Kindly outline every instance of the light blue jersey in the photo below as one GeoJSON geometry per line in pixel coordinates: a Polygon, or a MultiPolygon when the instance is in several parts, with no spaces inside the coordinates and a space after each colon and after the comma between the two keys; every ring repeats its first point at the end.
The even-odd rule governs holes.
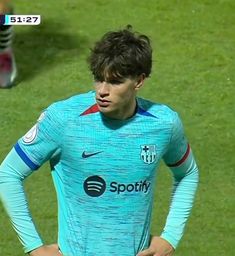
{"type": "MultiPolygon", "coordinates": [[[[164,105],[156,104],[137,97],[138,107],[134,116],[124,121],[109,119],[103,116],[98,110],[95,100],[95,92],[89,92],[51,105],[40,117],[36,125],[24,136],[18,142],[15,146],[15,150],[20,157],[31,170],[37,170],[46,160],[50,161],[54,183],[58,197],[59,211],[59,221],[58,242],[61,252],[66,256],[88,256],[99,255],[108,256],[112,255],[133,256],[150,245],[150,227],[156,171],[162,157],[168,165],[173,169],[184,164],[190,154],[190,149],[185,138],[181,122],[176,112],[164,105]]],[[[177,236],[175,240],[177,244],[183,232],[183,226],[177,236]]],[[[30,248],[30,245],[25,245],[25,248],[30,248]]],[[[167,229],[163,232],[169,233],[167,229]]]]}

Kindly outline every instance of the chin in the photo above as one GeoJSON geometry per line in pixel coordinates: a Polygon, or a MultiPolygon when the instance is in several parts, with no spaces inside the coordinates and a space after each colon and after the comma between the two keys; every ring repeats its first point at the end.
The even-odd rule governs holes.
{"type": "Polygon", "coordinates": [[[98,105],[99,111],[102,113],[107,113],[111,112],[109,107],[107,106],[108,107],[103,107],[98,105]]]}
{"type": "Polygon", "coordinates": [[[106,116],[107,117],[111,118],[115,118],[115,112],[111,109],[108,107],[99,107],[99,109],[100,113],[106,116]]]}

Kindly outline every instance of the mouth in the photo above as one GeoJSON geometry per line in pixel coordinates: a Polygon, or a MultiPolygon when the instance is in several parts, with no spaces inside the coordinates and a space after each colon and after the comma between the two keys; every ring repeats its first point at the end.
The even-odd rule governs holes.
{"type": "Polygon", "coordinates": [[[100,107],[106,107],[110,105],[111,101],[110,101],[103,99],[96,99],[97,103],[100,107]]]}

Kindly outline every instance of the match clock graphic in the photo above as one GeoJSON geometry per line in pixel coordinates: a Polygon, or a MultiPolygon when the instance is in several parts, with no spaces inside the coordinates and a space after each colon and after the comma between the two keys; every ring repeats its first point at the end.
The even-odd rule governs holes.
{"type": "Polygon", "coordinates": [[[0,25],[39,25],[41,22],[41,16],[39,15],[0,15],[0,25]]]}

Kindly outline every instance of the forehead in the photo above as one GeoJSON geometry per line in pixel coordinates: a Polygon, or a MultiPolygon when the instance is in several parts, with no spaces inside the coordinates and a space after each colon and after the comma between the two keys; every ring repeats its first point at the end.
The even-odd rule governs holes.
{"type": "Polygon", "coordinates": [[[101,79],[104,81],[109,82],[116,81],[123,82],[123,83],[128,80],[134,80],[134,78],[129,75],[120,73],[120,72],[111,68],[112,69],[108,69],[108,68],[104,70],[101,75],[101,79]]]}

